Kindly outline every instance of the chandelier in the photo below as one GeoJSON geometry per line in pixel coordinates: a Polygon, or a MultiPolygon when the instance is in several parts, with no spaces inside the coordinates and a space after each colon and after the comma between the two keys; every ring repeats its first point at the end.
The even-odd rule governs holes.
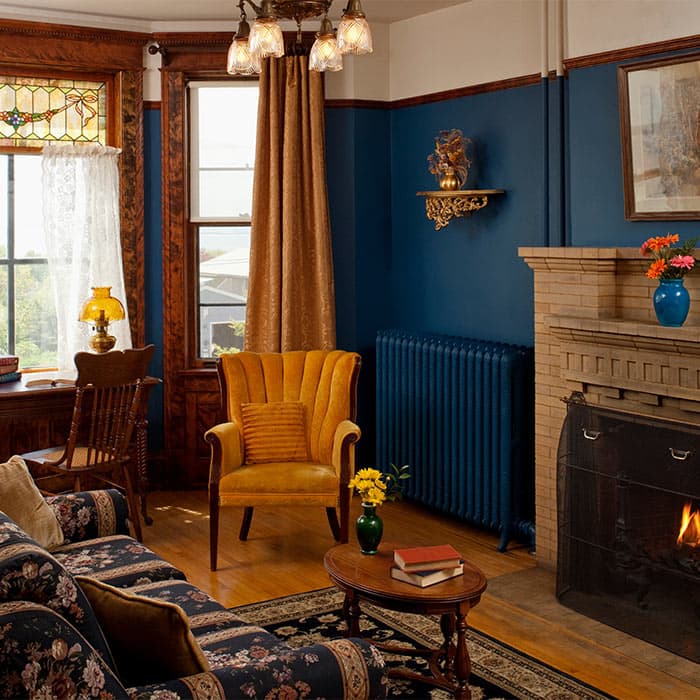
{"type": "Polygon", "coordinates": [[[280,57],[284,55],[284,42],[278,19],[293,19],[297,26],[297,42],[301,44],[301,24],[304,19],[322,16],[320,27],[309,55],[309,69],[321,72],[342,70],[342,54],[367,54],[373,51],[371,32],[359,0],[348,0],[348,4],[344,11],[336,34],[327,14],[333,0],[263,0],[259,6],[250,0],[239,0],[240,21],[228,53],[227,72],[236,75],[252,75],[260,72],[262,59],[268,57],[280,57]],[[256,14],[252,27],[248,24],[245,9],[246,2],[252,7],[256,14]]]}

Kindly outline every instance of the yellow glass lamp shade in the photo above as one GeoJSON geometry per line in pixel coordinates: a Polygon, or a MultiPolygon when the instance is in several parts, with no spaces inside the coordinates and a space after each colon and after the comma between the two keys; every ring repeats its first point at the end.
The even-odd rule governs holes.
{"type": "Polygon", "coordinates": [[[116,338],[108,333],[109,323],[125,319],[125,311],[121,302],[116,298],[111,296],[111,287],[92,287],[92,296],[84,302],[79,317],[79,321],[92,324],[96,332],[90,340],[90,346],[95,352],[102,353],[111,350],[116,342],[116,338]]]}

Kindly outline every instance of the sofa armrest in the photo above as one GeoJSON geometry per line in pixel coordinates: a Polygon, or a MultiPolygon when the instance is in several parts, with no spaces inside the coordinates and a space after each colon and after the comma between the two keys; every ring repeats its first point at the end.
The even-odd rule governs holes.
{"type": "Polygon", "coordinates": [[[387,697],[387,672],[383,658],[375,647],[362,639],[341,639],[294,649],[282,644],[277,648],[256,656],[254,648],[242,650],[240,655],[227,659],[226,664],[209,672],[170,681],[166,683],[130,689],[131,700],[151,700],[166,691],[174,692],[182,700],[193,699],[205,696],[211,697],[242,698],[322,697],[339,699],[346,698],[356,700],[377,700],[387,697]]]}
{"type": "Polygon", "coordinates": [[[239,467],[243,464],[243,443],[241,430],[237,422],[232,421],[219,424],[205,432],[204,439],[211,445],[211,460],[209,480],[210,486],[218,483],[222,477],[239,467]]]}
{"type": "Polygon", "coordinates": [[[112,535],[129,534],[127,519],[128,509],[126,498],[121,492],[115,489],[105,489],[80,492],[46,497],[46,501],[56,515],[64,535],[66,544],[112,535]]]}
{"type": "Polygon", "coordinates": [[[128,699],[126,690],[100,655],[73,626],[58,613],[41,604],[25,601],[0,603],[0,628],[2,632],[2,643],[0,647],[0,688],[3,697],[42,697],[49,698],[70,697],[116,699],[128,699]]]}

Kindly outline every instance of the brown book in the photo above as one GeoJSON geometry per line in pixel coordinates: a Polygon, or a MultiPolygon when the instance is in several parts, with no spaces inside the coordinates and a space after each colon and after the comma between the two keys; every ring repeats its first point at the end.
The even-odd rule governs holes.
{"type": "Polygon", "coordinates": [[[401,569],[408,572],[425,571],[433,571],[439,569],[453,568],[462,563],[462,556],[449,544],[425,546],[410,548],[403,548],[394,550],[394,562],[401,569]]]}
{"type": "Polygon", "coordinates": [[[397,567],[392,567],[391,572],[392,578],[423,588],[458,576],[463,574],[463,564],[459,564],[458,566],[430,571],[407,572],[397,567]]]}

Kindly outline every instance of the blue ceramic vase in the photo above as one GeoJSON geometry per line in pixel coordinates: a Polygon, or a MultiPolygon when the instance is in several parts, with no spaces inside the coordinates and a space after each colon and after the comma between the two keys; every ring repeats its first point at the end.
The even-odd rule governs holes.
{"type": "Polygon", "coordinates": [[[356,522],[356,533],[362,554],[376,554],[383,534],[383,523],[380,517],[376,513],[376,506],[364,503],[362,503],[363,513],[358,518],[356,522]]]}
{"type": "Polygon", "coordinates": [[[653,296],[654,310],[661,326],[678,327],[683,325],[689,312],[690,298],[688,291],[684,286],[683,278],[677,279],[659,279],[659,285],[653,296]]]}

